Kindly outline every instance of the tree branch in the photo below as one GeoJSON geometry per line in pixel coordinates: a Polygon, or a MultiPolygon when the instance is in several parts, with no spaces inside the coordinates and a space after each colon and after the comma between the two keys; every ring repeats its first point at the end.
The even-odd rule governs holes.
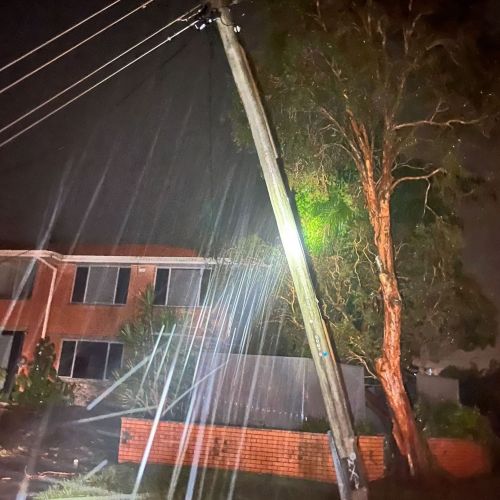
{"type": "Polygon", "coordinates": [[[323,19],[322,13],[321,11],[320,0],[316,0],[316,16],[313,16],[323,30],[324,32],[328,32],[327,26],[326,25],[323,19]]]}
{"type": "Polygon", "coordinates": [[[476,124],[482,121],[485,117],[470,120],[458,119],[451,119],[441,122],[430,119],[426,120],[419,120],[412,122],[403,123],[395,125],[392,128],[393,132],[407,128],[413,128],[421,126],[432,126],[444,128],[450,128],[454,125],[467,125],[476,124]]]}
{"type": "Polygon", "coordinates": [[[342,127],[336,118],[323,106],[319,106],[319,110],[322,115],[327,118],[337,131],[339,133],[342,135],[349,147],[352,153],[351,154],[356,163],[358,162],[362,162],[362,158],[359,154],[359,150],[356,145],[353,141],[348,135],[344,127],[342,127]]]}
{"type": "Polygon", "coordinates": [[[427,180],[435,175],[440,172],[444,172],[445,171],[441,168],[437,168],[428,174],[419,176],[408,176],[402,177],[398,179],[392,184],[391,188],[391,192],[393,192],[396,187],[401,183],[406,181],[427,180]]]}

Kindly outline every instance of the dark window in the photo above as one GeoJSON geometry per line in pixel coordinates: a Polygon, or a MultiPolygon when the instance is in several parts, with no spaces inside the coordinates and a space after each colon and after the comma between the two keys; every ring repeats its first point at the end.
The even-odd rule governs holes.
{"type": "Polygon", "coordinates": [[[77,347],[72,377],[77,378],[100,379],[104,378],[105,365],[107,354],[108,344],[104,342],[93,342],[79,341],[77,347]]]}
{"type": "Polygon", "coordinates": [[[72,371],[74,354],[76,345],[76,342],[72,341],[64,341],[62,346],[58,373],[62,376],[70,376],[72,371]]]}
{"type": "MultiPolygon", "coordinates": [[[[2,331],[0,335],[0,373],[2,373],[1,370],[7,369],[9,361],[13,339],[13,335],[11,331],[2,331]]],[[[0,386],[2,385],[2,381],[0,381],[0,386]]]]}
{"type": "Polygon", "coordinates": [[[32,292],[36,270],[36,263],[30,259],[22,259],[10,258],[0,262],[0,299],[10,299],[20,300],[30,298],[32,292]]]}
{"type": "Polygon", "coordinates": [[[77,268],[72,298],[72,302],[78,303],[99,304],[125,304],[127,299],[130,276],[130,268],[109,266],[79,266],[77,268]]]}
{"type": "Polygon", "coordinates": [[[209,269],[204,269],[202,273],[202,277],[201,281],[200,292],[199,304],[202,305],[204,304],[207,295],[211,274],[211,270],[209,269]]]}
{"type": "Polygon", "coordinates": [[[65,376],[74,378],[93,379],[99,380],[111,378],[113,372],[121,367],[123,348],[122,344],[99,341],[69,341],[63,341],[58,372],[60,376],[65,376]]]}
{"type": "Polygon", "coordinates": [[[210,271],[198,268],[179,268],[161,269],[157,269],[155,285],[154,305],[164,305],[176,307],[191,307],[198,306],[205,297],[208,285],[210,271]]]}
{"type": "Polygon", "coordinates": [[[169,269],[157,269],[155,285],[154,296],[154,305],[166,305],[166,300],[168,287],[169,277],[169,269]]]}
{"type": "Polygon", "coordinates": [[[119,270],[116,290],[115,297],[115,304],[126,304],[127,300],[128,293],[128,289],[130,278],[130,268],[120,268],[119,270]]]}
{"type": "Polygon", "coordinates": [[[72,298],[72,302],[79,303],[84,302],[86,285],[87,281],[89,267],[77,267],[73,292],[72,298]]]}
{"type": "Polygon", "coordinates": [[[114,372],[120,369],[122,360],[123,350],[123,344],[109,344],[109,351],[107,364],[105,378],[108,379],[112,377],[114,372]]]}
{"type": "Polygon", "coordinates": [[[0,358],[4,358],[2,364],[5,371],[5,377],[2,390],[8,399],[15,385],[16,376],[18,371],[19,363],[21,359],[22,350],[24,341],[25,333],[21,331],[4,331],[1,332],[0,338],[2,339],[3,348],[9,349],[2,356],[2,352],[0,352],[0,358]]]}
{"type": "Polygon", "coordinates": [[[172,269],[170,279],[167,305],[183,307],[192,307],[198,305],[199,290],[201,275],[201,269],[172,269]]]}
{"type": "Polygon", "coordinates": [[[115,267],[90,267],[87,280],[87,285],[85,297],[85,303],[112,304],[115,298],[118,272],[119,268],[115,267]]]}

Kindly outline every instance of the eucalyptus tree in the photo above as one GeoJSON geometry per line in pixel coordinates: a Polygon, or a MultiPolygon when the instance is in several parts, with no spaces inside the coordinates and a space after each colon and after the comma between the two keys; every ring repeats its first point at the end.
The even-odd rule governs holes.
{"type": "MultiPolygon", "coordinates": [[[[460,345],[489,342],[495,332],[490,307],[476,288],[469,286],[460,262],[461,226],[456,212],[460,197],[474,189],[476,182],[461,166],[457,155],[463,127],[479,127],[484,133],[489,125],[487,111],[492,105],[473,37],[466,37],[459,23],[440,24],[440,13],[409,3],[362,2],[317,0],[260,2],[269,15],[271,36],[262,51],[254,56],[260,80],[304,229],[306,242],[311,250],[324,310],[344,354],[363,363],[382,385],[392,414],[394,439],[414,475],[431,474],[431,457],[416,425],[404,385],[401,368],[420,345],[431,343],[460,345]]],[[[293,293],[287,296],[293,321],[293,293]]]]}

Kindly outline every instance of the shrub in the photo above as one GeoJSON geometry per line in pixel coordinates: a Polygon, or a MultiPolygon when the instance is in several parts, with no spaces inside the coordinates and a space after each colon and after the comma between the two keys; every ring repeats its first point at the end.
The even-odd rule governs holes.
{"type": "Polygon", "coordinates": [[[424,434],[430,437],[444,437],[469,439],[487,444],[491,443],[492,437],[492,431],[486,418],[482,416],[478,409],[464,406],[451,402],[444,402],[433,404],[423,401],[417,404],[415,409],[417,421],[419,422],[424,434]]]}
{"type": "Polygon", "coordinates": [[[54,344],[48,338],[40,340],[36,345],[33,360],[28,365],[28,369],[27,373],[18,375],[16,382],[16,386],[12,396],[13,401],[19,403],[20,405],[35,408],[41,407],[51,404],[55,404],[68,403],[72,401],[72,393],[71,388],[58,377],[54,367],[55,357],[55,349],[54,344]]]}
{"type": "MultiPolygon", "coordinates": [[[[193,374],[197,353],[196,345],[191,348],[188,332],[189,324],[182,316],[175,316],[170,310],[163,308],[154,308],[153,303],[154,294],[152,289],[148,288],[141,297],[138,311],[135,317],[120,328],[119,337],[124,345],[124,361],[122,369],[114,375],[115,379],[119,378],[150,356],[151,360],[130,376],[117,388],[115,396],[121,405],[128,408],[139,406],[151,409],[144,414],[149,415],[154,414],[155,408],[159,405],[162,392],[170,371],[173,367],[167,404],[181,394],[192,385],[193,374]],[[171,335],[175,324],[177,335],[171,335]],[[161,339],[157,336],[162,332],[161,339]]],[[[178,406],[176,410],[168,413],[169,419],[184,418],[178,406]]]]}
{"type": "Polygon", "coordinates": [[[309,418],[304,421],[300,429],[301,432],[321,433],[323,434],[329,431],[330,429],[329,421],[325,418],[309,418]]]}
{"type": "Polygon", "coordinates": [[[355,432],[357,436],[374,436],[380,434],[373,423],[367,419],[363,419],[358,421],[354,423],[355,432]]]}
{"type": "MultiPolygon", "coordinates": [[[[310,418],[305,420],[299,430],[301,432],[306,432],[326,434],[330,429],[329,421],[325,418],[310,418]]],[[[377,435],[378,433],[374,425],[368,420],[364,419],[354,423],[354,428],[356,435],[360,436],[364,436],[377,435]]]]}

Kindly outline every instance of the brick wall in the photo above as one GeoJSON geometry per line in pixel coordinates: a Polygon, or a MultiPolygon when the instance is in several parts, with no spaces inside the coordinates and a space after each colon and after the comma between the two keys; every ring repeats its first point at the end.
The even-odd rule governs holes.
{"type": "Polygon", "coordinates": [[[38,262],[36,275],[32,292],[31,298],[17,301],[12,300],[0,299],[0,313],[2,328],[6,330],[25,331],[27,334],[24,340],[23,347],[23,355],[30,357],[36,344],[41,332],[52,275],[51,269],[44,265],[38,262]]]}
{"type": "MultiPolygon", "coordinates": [[[[202,467],[226,469],[237,469],[247,472],[269,474],[329,482],[336,481],[327,437],[322,434],[289,431],[217,426],[189,425],[173,422],[160,422],[148,462],[172,465],[179,462],[186,466],[196,461],[202,467]]],[[[440,466],[454,477],[469,477],[487,473],[491,470],[489,455],[483,447],[471,441],[456,439],[429,439],[430,448],[440,466]]],[[[151,420],[123,418],[118,459],[120,463],[128,462],[139,463],[151,428],[151,420]]],[[[385,474],[384,436],[361,436],[358,441],[369,480],[381,479],[385,474]]]]}
{"type": "MultiPolygon", "coordinates": [[[[149,462],[173,465],[178,461],[187,466],[196,460],[202,467],[228,469],[237,469],[248,472],[280,475],[329,482],[335,482],[335,476],[328,441],[325,435],[312,433],[232,427],[195,425],[185,426],[181,423],[169,422],[161,422],[149,458],[149,462]],[[181,449],[180,443],[184,437],[186,445],[181,449]]],[[[150,430],[150,420],[123,418],[119,451],[119,462],[139,462],[150,430]]],[[[384,474],[384,438],[380,436],[360,437],[359,444],[365,465],[370,480],[380,479],[384,474]]]]}
{"type": "MultiPolygon", "coordinates": [[[[141,296],[148,285],[153,285],[157,266],[152,264],[142,265],[133,264],[129,266],[131,270],[127,304],[121,305],[75,304],[71,302],[77,264],[52,262],[57,268],[55,287],[47,328],[46,335],[54,343],[59,357],[62,340],[67,339],[111,340],[116,339],[120,326],[135,316],[141,296]]],[[[0,299],[0,314],[2,329],[24,331],[23,355],[29,360],[32,356],[34,348],[41,335],[53,272],[44,263],[38,262],[36,275],[32,294],[29,299],[16,301],[0,299]]],[[[200,307],[186,309],[175,308],[175,314],[188,316],[191,320],[191,324],[195,325],[197,316],[202,313],[200,307]]],[[[59,359],[55,359],[57,367],[59,359]]]]}
{"type": "Polygon", "coordinates": [[[59,267],[56,289],[53,299],[47,334],[56,345],[57,352],[59,352],[62,340],[66,338],[103,339],[112,339],[116,338],[121,325],[132,318],[136,313],[139,299],[146,287],[154,282],[155,266],[146,266],[130,265],[131,271],[127,302],[125,305],[72,304],[71,301],[76,270],[76,264],[66,264],[59,267]]]}
{"type": "MultiPolygon", "coordinates": [[[[135,314],[140,296],[148,285],[154,283],[155,266],[151,265],[144,266],[132,265],[127,304],[123,305],[104,305],[72,304],[71,300],[76,269],[76,264],[56,264],[58,268],[57,275],[46,335],[55,343],[58,353],[62,339],[67,338],[76,338],[97,339],[116,338],[120,326],[126,321],[131,319],[135,314]]],[[[7,330],[18,330],[26,332],[23,347],[23,355],[27,358],[31,358],[35,346],[40,337],[45,316],[47,303],[52,276],[52,271],[42,263],[38,263],[36,276],[31,298],[19,301],[7,300],[0,300],[0,316],[2,320],[2,327],[7,330]]]]}
{"type": "Polygon", "coordinates": [[[463,478],[475,476],[487,473],[491,471],[491,460],[488,451],[478,443],[468,440],[445,438],[430,438],[429,443],[431,451],[435,457],[437,462],[442,468],[453,476],[459,478],[463,478]]]}

